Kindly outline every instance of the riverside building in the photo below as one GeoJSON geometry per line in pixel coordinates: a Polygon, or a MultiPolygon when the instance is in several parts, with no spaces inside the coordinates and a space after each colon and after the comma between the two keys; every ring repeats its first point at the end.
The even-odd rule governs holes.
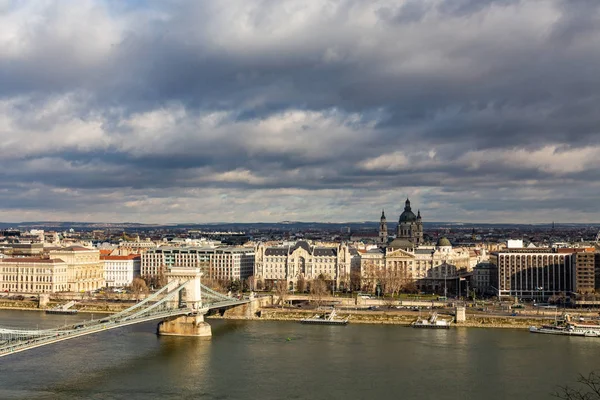
{"type": "Polygon", "coordinates": [[[146,277],[154,277],[166,272],[166,268],[177,267],[191,267],[200,268],[207,277],[218,279],[240,280],[249,278],[253,273],[254,267],[254,249],[247,247],[220,247],[216,248],[174,247],[160,247],[146,251],[141,256],[141,276],[146,277]]]}
{"type": "Polygon", "coordinates": [[[21,257],[17,258],[4,258],[0,259],[0,287],[3,292],[34,293],[52,293],[65,291],[69,290],[68,280],[67,263],[60,259],[46,259],[34,257],[21,257]]]}
{"type": "Polygon", "coordinates": [[[573,265],[573,249],[561,249],[560,253],[557,249],[543,248],[522,248],[520,249],[507,249],[490,254],[490,260],[497,272],[497,295],[504,298],[509,296],[534,300],[546,299],[551,296],[572,292],[574,272],[573,265]]]}
{"type": "Polygon", "coordinates": [[[107,287],[122,287],[131,285],[134,278],[140,276],[141,266],[141,256],[138,254],[132,254],[128,255],[115,255],[101,256],[101,260],[104,264],[104,277],[107,287]]]}
{"type": "Polygon", "coordinates": [[[311,280],[316,279],[321,276],[332,283],[336,288],[349,287],[352,258],[349,247],[343,243],[335,247],[314,246],[305,241],[298,241],[294,245],[282,246],[266,246],[262,243],[257,244],[255,256],[255,273],[256,284],[272,288],[277,281],[285,280],[290,290],[295,290],[298,284],[298,279],[311,280]]]}
{"type": "Polygon", "coordinates": [[[72,292],[82,292],[93,291],[105,286],[104,273],[104,265],[100,258],[100,251],[96,249],[91,249],[79,246],[73,246],[62,249],[51,250],[48,257],[53,260],[63,260],[67,265],[67,274],[68,290],[72,292]]]}

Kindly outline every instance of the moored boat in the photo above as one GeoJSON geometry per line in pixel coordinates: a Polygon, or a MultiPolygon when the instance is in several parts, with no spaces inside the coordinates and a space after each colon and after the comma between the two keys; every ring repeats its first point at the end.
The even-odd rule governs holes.
{"type": "Polygon", "coordinates": [[[559,335],[593,337],[600,337],[600,325],[595,323],[582,323],[572,322],[569,315],[565,314],[562,319],[556,320],[554,324],[550,325],[544,325],[540,327],[531,326],[528,330],[532,333],[552,334],[559,335]]]}
{"type": "Polygon", "coordinates": [[[429,319],[419,318],[410,325],[415,328],[438,329],[449,329],[450,325],[449,321],[443,319],[439,319],[437,313],[434,312],[429,319]]]}
{"type": "Polygon", "coordinates": [[[346,325],[348,322],[348,317],[344,319],[338,318],[334,308],[329,315],[322,317],[318,314],[310,318],[302,319],[300,322],[304,324],[332,325],[346,325]]]}

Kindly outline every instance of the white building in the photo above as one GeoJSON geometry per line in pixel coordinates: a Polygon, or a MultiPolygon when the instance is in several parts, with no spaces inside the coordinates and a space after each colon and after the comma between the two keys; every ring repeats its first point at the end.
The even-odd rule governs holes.
{"type": "Polygon", "coordinates": [[[68,265],[62,259],[46,259],[30,257],[21,257],[17,258],[4,258],[0,259],[0,287],[2,291],[7,292],[32,293],[52,293],[69,290],[68,277],[68,265]]]}
{"type": "Polygon", "coordinates": [[[137,253],[124,256],[102,256],[101,259],[104,264],[104,277],[107,287],[122,287],[131,285],[134,278],[140,276],[141,268],[141,257],[137,253]]]}

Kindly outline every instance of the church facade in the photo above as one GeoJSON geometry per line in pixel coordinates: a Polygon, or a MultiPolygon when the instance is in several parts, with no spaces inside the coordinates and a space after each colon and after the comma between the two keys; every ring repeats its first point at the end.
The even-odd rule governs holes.
{"type": "Polygon", "coordinates": [[[378,248],[361,254],[361,272],[362,282],[366,290],[370,290],[377,281],[385,280],[385,276],[399,278],[405,284],[412,282],[421,290],[440,292],[442,286],[446,286],[447,280],[452,280],[457,278],[459,270],[470,270],[470,257],[468,249],[454,248],[448,239],[443,237],[434,244],[425,245],[423,237],[423,224],[420,209],[415,216],[408,198],[395,230],[395,239],[389,242],[387,223],[383,210],[380,220],[378,248]]]}

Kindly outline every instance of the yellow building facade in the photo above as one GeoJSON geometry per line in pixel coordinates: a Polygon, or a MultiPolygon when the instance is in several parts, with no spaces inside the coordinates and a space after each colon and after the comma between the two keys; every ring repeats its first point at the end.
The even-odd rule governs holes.
{"type": "Polygon", "coordinates": [[[104,264],[100,259],[100,251],[96,249],[90,249],[78,246],[74,246],[66,248],[50,251],[49,255],[50,259],[59,259],[64,261],[67,265],[67,279],[69,291],[74,292],[84,292],[96,290],[105,286],[104,271],[104,264]]]}

